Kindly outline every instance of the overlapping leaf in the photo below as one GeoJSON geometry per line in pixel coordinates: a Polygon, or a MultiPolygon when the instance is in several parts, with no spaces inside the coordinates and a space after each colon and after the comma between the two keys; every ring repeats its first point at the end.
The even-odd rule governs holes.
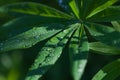
{"type": "Polygon", "coordinates": [[[77,4],[78,0],[70,0],[69,3],[70,6],[72,10],[78,19],[79,17],[80,19],[79,13],[80,15],[79,10],[80,10],[78,6],[78,2],[77,4]]]}
{"type": "Polygon", "coordinates": [[[111,22],[115,30],[120,32],[120,21],[113,21],[111,22]]]}
{"type": "Polygon", "coordinates": [[[43,40],[48,38],[61,31],[64,25],[58,24],[50,24],[52,25],[48,24],[50,25],[45,24],[47,25],[42,25],[39,27],[34,27],[34,28],[27,31],[16,36],[9,39],[5,41],[0,43],[0,52],[5,51],[7,51],[17,49],[29,48],[30,47],[43,40]]]}
{"type": "Polygon", "coordinates": [[[40,4],[36,3],[30,2],[23,2],[25,3],[20,3],[12,4],[5,6],[0,7],[0,11],[1,13],[5,13],[9,15],[11,14],[11,15],[15,16],[30,15],[36,15],[41,16],[52,17],[67,18],[71,18],[71,16],[69,16],[69,15],[57,10],[53,8],[51,8],[42,4],[38,3],[40,4]]]}
{"type": "Polygon", "coordinates": [[[88,43],[87,38],[84,31],[83,26],[82,27],[79,23],[79,29],[77,29],[77,30],[72,37],[71,42],[70,40],[69,52],[70,58],[71,70],[70,70],[72,75],[74,79],[75,80],[80,80],[81,77],[83,73],[87,62],[88,52],[89,48],[88,47],[88,43]]]}
{"type": "Polygon", "coordinates": [[[93,37],[101,42],[105,43],[105,44],[120,48],[120,44],[119,46],[120,40],[120,32],[119,32],[115,30],[111,27],[98,24],[92,23],[88,24],[89,27],[86,26],[86,29],[87,27],[90,33],[93,37]]]}
{"type": "Polygon", "coordinates": [[[119,75],[120,77],[120,59],[117,60],[110,63],[104,67],[98,72],[97,73],[92,79],[93,80],[115,80],[119,75]]]}
{"type": "Polygon", "coordinates": [[[120,6],[112,6],[102,11],[88,19],[89,21],[100,22],[107,22],[111,21],[120,20],[120,14],[119,16],[120,12],[120,6]]]}
{"type": "Polygon", "coordinates": [[[89,42],[89,47],[91,51],[99,54],[108,55],[119,55],[120,53],[120,49],[115,47],[112,47],[103,43],[99,42],[91,42],[90,44],[89,42]]]}
{"type": "Polygon", "coordinates": [[[73,28],[69,28],[65,30],[62,32],[61,32],[49,40],[41,50],[39,53],[39,54],[34,63],[30,69],[30,70],[25,80],[37,80],[41,77],[42,77],[43,74],[53,65],[54,65],[54,64],[60,56],[62,52],[62,51],[65,46],[67,42],[71,36],[75,29],[76,24],[75,24],[71,26],[73,28]]]}
{"type": "Polygon", "coordinates": [[[49,25],[53,24],[53,25],[57,23],[68,24],[68,22],[72,22],[71,21],[66,19],[60,18],[46,17],[32,16],[22,16],[24,17],[17,18],[10,21],[6,23],[0,27],[0,35],[1,33],[0,39],[2,40],[3,39],[4,40],[10,37],[12,37],[18,34],[28,30],[36,26],[40,26],[42,24],[51,24],[49,25]]]}
{"type": "Polygon", "coordinates": [[[80,15],[84,18],[88,18],[94,15],[107,8],[119,0],[83,0],[82,3],[83,4],[82,7],[82,15],[80,15]]]}

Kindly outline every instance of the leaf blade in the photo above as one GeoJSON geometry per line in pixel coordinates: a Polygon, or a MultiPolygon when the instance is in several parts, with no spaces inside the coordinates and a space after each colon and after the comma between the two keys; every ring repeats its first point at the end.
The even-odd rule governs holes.
{"type": "Polygon", "coordinates": [[[88,23],[88,27],[87,25],[86,27],[90,33],[93,37],[94,38],[99,41],[107,45],[109,45],[115,47],[120,48],[120,44],[119,46],[120,40],[120,32],[117,31],[112,28],[112,27],[99,24],[92,23],[88,23]]]}
{"type": "Polygon", "coordinates": [[[24,17],[17,18],[10,21],[2,25],[1,24],[0,31],[0,35],[1,33],[0,40],[2,40],[2,41],[14,36],[16,36],[16,35],[24,32],[36,26],[39,26],[43,24],[53,24],[54,25],[56,23],[61,23],[67,25],[69,24],[67,23],[72,21],[66,19],[60,18],[46,17],[32,16],[22,16],[24,17]]]}
{"type": "Polygon", "coordinates": [[[88,54],[89,48],[88,47],[88,43],[86,39],[86,36],[84,32],[82,32],[83,28],[83,26],[79,25],[79,29],[75,32],[70,42],[69,49],[69,54],[71,70],[70,69],[71,73],[72,77],[73,75],[74,80],[80,80],[80,78],[81,78],[85,68],[87,61],[88,54]]]}
{"type": "Polygon", "coordinates": [[[106,55],[119,55],[120,53],[120,49],[115,47],[109,46],[103,43],[99,42],[91,42],[90,44],[89,42],[89,47],[91,51],[99,54],[106,55]]]}
{"type": "Polygon", "coordinates": [[[73,12],[78,19],[80,18],[79,13],[78,4],[77,6],[76,0],[71,0],[69,3],[69,5],[71,8],[73,12]]]}
{"type": "Polygon", "coordinates": [[[60,33],[54,37],[49,40],[43,48],[43,52],[42,49],[38,56],[38,58],[36,58],[35,62],[31,68],[30,71],[32,71],[28,73],[28,75],[25,80],[37,80],[41,77],[42,77],[43,74],[54,64],[61,54],[64,47],[70,37],[74,31],[76,29],[71,28],[73,29],[70,28],[68,29],[67,30],[60,33]],[[47,67],[43,70],[45,71],[41,73],[36,74],[35,72],[34,74],[34,70],[36,70],[36,69],[40,72],[41,72],[41,68],[40,70],[38,69],[44,66],[46,66],[47,65],[51,65],[47,67]],[[46,49],[52,50],[51,51],[50,53],[50,51],[46,51],[46,49]],[[50,57],[45,57],[48,56],[50,57]],[[60,38],[62,39],[59,39],[60,38]],[[51,45],[53,46],[50,46],[51,45]]]}
{"type": "Polygon", "coordinates": [[[63,25],[59,24],[52,25],[54,24],[50,25],[51,24],[47,25],[43,25],[39,27],[34,27],[34,28],[27,31],[18,35],[7,40],[0,43],[1,44],[0,47],[0,52],[13,50],[18,49],[25,49],[31,47],[37,43],[54,35],[62,30],[61,27],[63,27],[63,25]],[[55,29],[56,25],[58,29],[55,29]]]}
{"type": "Polygon", "coordinates": [[[35,3],[31,2],[23,2],[25,3],[20,3],[12,4],[1,7],[0,6],[0,11],[1,13],[5,13],[9,15],[10,14],[14,16],[29,15],[34,15],[51,17],[66,18],[71,18],[71,16],[62,12],[57,10],[53,8],[51,8],[42,4],[35,3]]]}
{"type": "Polygon", "coordinates": [[[117,78],[120,74],[120,69],[119,71],[120,65],[120,59],[119,59],[117,60],[116,60],[110,63],[101,69],[92,79],[93,80],[113,80],[117,78]]]}
{"type": "Polygon", "coordinates": [[[101,22],[106,22],[113,21],[120,20],[120,14],[119,16],[120,12],[120,6],[112,6],[110,7],[109,7],[106,9],[98,13],[90,18],[88,18],[88,21],[101,22]]]}
{"type": "Polygon", "coordinates": [[[107,1],[106,2],[95,9],[86,17],[86,19],[93,16],[94,15],[102,11],[107,8],[119,0],[109,0],[107,1]]]}

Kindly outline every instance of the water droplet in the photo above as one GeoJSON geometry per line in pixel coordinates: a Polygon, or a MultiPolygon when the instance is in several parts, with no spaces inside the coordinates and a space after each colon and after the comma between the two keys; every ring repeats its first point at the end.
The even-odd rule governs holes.
{"type": "Polygon", "coordinates": [[[63,33],[67,33],[67,30],[64,30],[63,33]]]}
{"type": "Polygon", "coordinates": [[[1,52],[4,48],[0,47],[1,52]]]}
{"type": "Polygon", "coordinates": [[[38,59],[36,59],[35,62],[38,62],[38,59]]]}
{"type": "Polygon", "coordinates": [[[117,44],[117,41],[115,40],[114,39],[113,44],[117,44]]]}
{"type": "Polygon", "coordinates": [[[33,38],[38,39],[39,39],[39,36],[36,36],[33,38]]]}
{"type": "Polygon", "coordinates": [[[54,56],[53,52],[51,55],[50,53],[50,57],[54,56]]]}
{"type": "Polygon", "coordinates": [[[47,63],[45,61],[40,64],[43,65],[47,63]]]}
{"type": "Polygon", "coordinates": [[[55,29],[52,29],[52,31],[55,31],[55,29]]]}
{"type": "Polygon", "coordinates": [[[50,61],[50,59],[48,57],[45,61],[46,63],[50,61]]]}
{"type": "Polygon", "coordinates": [[[0,44],[0,50],[3,50],[3,47],[1,47],[5,44],[1,43],[0,44]]]}
{"type": "Polygon", "coordinates": [[[20,40],[16,40],[16,42],[20,42],[20,40]]]}
{"type": "Polygon", "coordinates": [[[3,46],[3,43],[0,43],[0,46],[3,46]]]}
{"type": "Polygon", "coordinates": [[[83,70],[84,69],[80,68],[79,67],[78,72],[82,72],[83,70]]]}

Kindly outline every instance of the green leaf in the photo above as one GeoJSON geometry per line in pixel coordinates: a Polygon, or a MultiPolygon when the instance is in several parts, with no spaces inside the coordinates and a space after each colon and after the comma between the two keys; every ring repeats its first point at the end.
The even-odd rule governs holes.
{"type": "Polygon", "coordinates": [[[107,8],[119,0],[109,0],[107,1],[103,4],[95,8],[86,18],[88,18],[100,12],[101,11],[102,11],[107,8]]]}
{"type": "Polygon", "coordinates": [[[80,28],[74,33],[74,34],[71,39],[69,47],[69,52],[70,62],[71,66],[70,64],[71,68],[70,67],[71,71],[70,69],[71,73],[72,77],[73,75],[74,80],[80,80],[80,78],[81,78],[85,68],[87,62],[88,52],[89,51],[87,38],[84,31],[82,30],[84,30],[82,25],[80,23],[78,27],[80,28]]]}
{"type": "Polygon", "coordinates": [[[40,4],[37,3],[29,2],[26,2],[22,3],[11,4],[4,6],[0,7],[0,11],[1,13],[5,13],[9,15],[17,16],[26,15],[36,15],[41,16],[52,17],[67,18],[73,18],[69,15],[64,13],[53,8],[51,8],[45,5],[38,3],[40,4]]]}
{"type": "Polygon", "coordinates": [[[112,6],[98,13],[90,18],[88,18],[88,20],[94,22],[92,21],[97,22],[106,22],[113,21],[120,20],[120,14],[119,16],[120,12],[120,6],[112,6]]]}
{"type": "Polygon", "coordinates": [[[4,40],[9,38],[10,37],[16,36],[16,35],[26,31],[36,26],[40,26],[42,24],[51,24],[49,25],[53,24],[54,26],[54,23],[58,23],[65,24],[65,25],[70,24],[67,22],[71,22],[72,24],[72,21],[70,20],[65,19],[61,18],[46,17],[35,16],[31,15],[33,16],[25,16],[18,18],[12,20],[6,23],[0,27],[0,33],[1,37],[0,35],[0,40],[4,40]]]}
{"type": "Polygon", "coordinates": [[[120,53],[120,49],[115,47],[112,47],[100,42],[91,42],[90,44],[89,42],[89,47],[91,51],[99,54],[106,55],[119,55],[120,53]]]}
{"type": "Polygon", "coordinates": [[[75,23],[74,25],[70,26],[73,28],[69,28],[61,32],[49,40],[41,50],[39,53],[37,58],[36,58],[34,63],[30,69],[27,76],[25,80],[37,80],[42,77],[43,74],[50,68],[52,67],[50,66],[53,66],[60,56],[61,54],[63,49],[71,36],[75,29],[74,27],[76,27],[75,23]]]}
{"type": "Polygon", "coordinates": [[[98,24],[93,23],[89,23],[89,25],[88,23],[86,27],[90,33],[93,37],[94,38],[99,41],[107,45],[108,45],[120,48],[120,44],[119,46],[120,42],[120,32],[117,31],[112,28],[113,27],[98,24]]]}
{"type": "Polygon", "coordinates": [[[120,21],[113,21],[111,22],[115,30],[120,32],[120,21]]]}
{"type": "Polygon", "coordinates": [[[115,80],[119,75],[120,77],[120,59],[116,60],[110,63],[104,67],[98,72],[97,73],[92,79],[93,80],[115,80]]]}
{"type": "Polygon", "coordinates": [[[80,18],[79,13],[79,8],[77,4],[77,0],[71,0],[69,3],[70,6],[75,15],[78,19],[80,18]]]}
{"type": "Polygon", "coordinates": [[[82,5],[83,6],[82,9],[82,14],[83,18],[88,18],[94,15],[107,8],[119,0],[83,0],[82,5]]]}
{"type": "Polygon", "coordinates": [[[50,24],[48,25],[42,25],[38,27],[34,27],[34,28],[27,31],[11,38],[5,41],[0,43],[0,52],[12,50],[19,49],[23,49],[31,47],[37,43],[48,38],[61,31],[64,25],[60,24],[50,24]]]}

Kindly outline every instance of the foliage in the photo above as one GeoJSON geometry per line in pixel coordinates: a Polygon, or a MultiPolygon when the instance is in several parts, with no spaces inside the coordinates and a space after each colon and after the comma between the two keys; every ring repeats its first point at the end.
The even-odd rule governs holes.
{"type": "MultiPolygon", "coordinates": [[[[50,69],[55,65],[60,58],[63,52],[65,52],[64,48],[67,48],[68,53],[67,51],[70,67],[70,72],[74,80],[78,80],[81,79],[88,61],[89,53],[91,52],[98,53],[104,55],[119,55],[120,53],[120,44],[119,46],[120,40],[120,26],[119,22],[120,18],[120,6],[115,4],[115,3],[119,1],[120,0],[65,0],[61,2],[65,5],[63,8],[68,9],[68,13],[64,12],[58,10],[39,3],[30,2],[26,2],[10,4],[3,6],[0,7],[0,14],[8,16],[10,16],[15,19],[12,20],[4,24],[0,27],[0,41],[1,39],[0,46],[0,53],[16,50],[25,50],[29,48],[33,50],[36,45],[40,45],[36,48],[39,49],[37,57],[29,70],[27,76],[26,74],[25,80],[35,80],[42,79],[41,77],[50,69]],[[41,42],[45,42],[44,46],[40,47],[41,42]]],[[[120,69],[119,71],[120,65],[119,59],[115,61],[114,61],[103,68],[94,76],[92,80],[113,80],[120,76],[120,69]]]]}

